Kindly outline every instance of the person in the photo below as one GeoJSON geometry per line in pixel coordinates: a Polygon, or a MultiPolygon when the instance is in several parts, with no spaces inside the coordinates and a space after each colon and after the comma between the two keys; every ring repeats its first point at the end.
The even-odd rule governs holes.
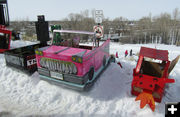
{"type": "Polygon", "coordinates": [[[116,54],[116,58],[119,58],[118,53],[117,51],[116,54]]]}
{"type": "Polygon", "coordinates": [[[130,51],[130,56],[132,56],[132,48],[130,51]]]}
{"type": "Polygon", "coordinates": [[[120,62],[119,55],[118,57],[118,52],[116,52],[116,58],[115,58],[118,65],[122,68],[123,68],[120,62]]]}
{"type": "Polygon", "coordinates": [[[125,58],[128,54],[128,51],[126,49],[125,54],[125,58]]]}

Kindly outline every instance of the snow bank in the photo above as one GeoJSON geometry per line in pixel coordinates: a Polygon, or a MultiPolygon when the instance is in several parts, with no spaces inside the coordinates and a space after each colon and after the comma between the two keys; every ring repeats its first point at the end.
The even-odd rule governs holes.
{"type": "MultiPolygon", "coordinates": [[[[123,68],[121,69],[116,63],[111,63],[109,67],[104,71],[95,83],[91,90],[87,92],[80,92],[65,88],[61,86],[57,86],[41,80],[39,79],[39,75],[36,71],[31,77],[19,71],[5,66],[4,54],[0,54],[0,116],[2,111],[5,114],[20,116],[39,115],[43,116],[46,115],[56,117],[60,116],[67,117],[82,117],[86,116],[95,117],[121,117],[142,117],[146,116],[151,117],[164,117],[165,109],[165,102],[176,101],[180,101],[180,95],[178,90],[180,89],[180,61],[177,65],[172,72],[170,76],[176,80],[176,84],[169,84],[165,91],[166,93],[161,103],[156,103],[156,107],[155,112],[152,112],[150,108],[147,106],[143,109],[139,109],[140,101],[135,102],[135,96],[132,96],[130,92],[131,89],[132,73],[133,68],[136,66],[136,61],[138,57],[134,57],[134,59],[124,58],[124,53],[126,49],[128,50],[133,49],[133,53],[139,52],[141,46],[151,47],[155,47],[161,49],[168,49],[170,53],[169,56],[171,60],[175,58],[180,52],[180,47],[164,45],[160,45],[148,44],[147,45],[131,44],[120,45],[119,43],[111,43],[111,47],[110,51],[113,55],[118,51],[123,68]]],[[[33,44],[29,42],[17,41],[12,43],[13,47],[16,47],[20,45],[26,45],[33,44]]]]}

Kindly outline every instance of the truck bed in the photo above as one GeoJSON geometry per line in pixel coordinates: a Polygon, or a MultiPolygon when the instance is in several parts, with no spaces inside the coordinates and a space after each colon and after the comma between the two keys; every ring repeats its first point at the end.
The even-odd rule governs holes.
{"type": "Polygon", "coordinates": [[[37,69],[36,61],[35,56],[35,49],[40,48],[38,47],[42,47],[42,45],[40,44],[33,44],[35,45],[31,45],[22,47],[9,50],[4,53],[5,57],[6,64],[7,66],[22,70],[22,71],[27,73],[30,74],[34,73],[37,69]]]}

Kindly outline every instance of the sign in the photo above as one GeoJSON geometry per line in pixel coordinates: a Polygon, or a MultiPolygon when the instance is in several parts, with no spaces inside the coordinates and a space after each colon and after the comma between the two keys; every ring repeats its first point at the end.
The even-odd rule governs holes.
{"type": "Polygon", "coordinates": [[[95,13],[96,16],[103,16],[103,11],[101,10],[96,10],[95,13]]]}
{"type": "Polygon", "coordinates": [[[5,58],[7,62],[13,64],[21,66],[24,66],[24,62],[23,58],[15,56],[9,55],[5,55],[5,58]]]}
{"type": "Polygon", "coordinates": [[[63,75],[61,73],[50,71],[50,73],[51,77],[61,80],[63,80],[63,75]]]}
{"type": "Polygon", "coordinates": [[[101,10],[96,10],[95,13],[95,22],[98,23],[102,23],[103,11],[101,10]]]}
{"type": "Polygon", "coordinates": [[[102,38],[103,36],[104,31],[103,30],[103,26],[99,25],[95,26],[94,25],[93,29],[96,34],[97,39],[98,38],[102,38]]]}
{"type": "Polygon", "coordinates": [[[95,20],[96,23],[102,23],[102,17],[96,17],[95,20]]]}
{"type": "Polygon", "coordinates": [[[27,66],[35,65],[36,63],[36,58],[28,60],[27,61],[27,66]]]}

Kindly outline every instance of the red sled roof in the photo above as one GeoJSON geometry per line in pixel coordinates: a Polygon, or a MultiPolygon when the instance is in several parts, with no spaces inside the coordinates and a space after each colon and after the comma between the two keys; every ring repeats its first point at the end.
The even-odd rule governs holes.
{"type": "Polygon", "coordinates": [[[140,53],[140,57],[141,56],[157,59],[160,60],[168,61],[168,51],[166,50],[161,50],[150,48],[145,47],[141,47],[140,53]]]}

